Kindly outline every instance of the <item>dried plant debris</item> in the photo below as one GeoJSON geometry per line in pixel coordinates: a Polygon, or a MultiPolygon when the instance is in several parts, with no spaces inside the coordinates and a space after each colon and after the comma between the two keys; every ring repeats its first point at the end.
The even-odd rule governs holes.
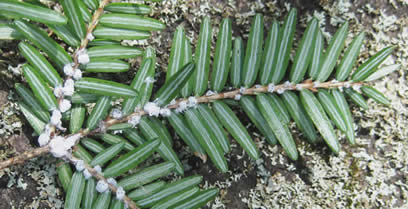
{"type": "MultiPolygon", "coordinates": [[[[336,156],[331,154],[327,149],[303,142],[299,134],[294,134],[301,159],[297,162],[289,160],[280,147],[270,145],[260,139],[256,141],[256,145],[260,150],[263,160],[251,161],[235,142],[231,144],[232,154],[228,155],[228,162],[235,166],[228,172],[221,175],[209,161],[203,165],[192,160],[183,160],[186,172],[194,172],[206,176],[202,185],[205,188],[217,187],[222,189],[217,197],[207,208],[329,208],[408,208],[408,128],[408,86],[406,69],[408,69],[408,4],[407,0],[373,1],[360,1],[354,2],[350,0],[290,1],[209,0],[201,1],[188,0],[184,1],[168,0],[161,2],[149,2],[155,12],[153,16],[168,26],[165,30],[154,32],[152,38],[146,41],[123,41],[123,45],[152,45],[156,50],[159,69],[166,70],[170,55],[171,39],[178,25],[182,24],[185,28],[187,38],[194,43],[198,38],[202,16],[210,16],[213,24],[213,33],[217,34],[219,25],[223,17],[229,17],[233,20],[233,34],[246,36],[249,32],[251,21],[256,13],[262,13],[265,17],[265,24],[268,29],[274,19],[280,20],[293,7],[298,9],[299,23],[298,31],[303,32],[306,26],[307,21],[314,17],[318,19],[325,38],[329,40],[344,21],[349,21],[351,31],[346,39],[346,46],[350,45],[352,38],[362,31],[366,31],[366,38],[362,47],[363,54],[356,61],[361,63],[384,47],[392,45],[397,46],[393,55],[385,61],[386,65],[400,63],[402,67],[390,75],[376,82],[374,87],[384,93],[391,101],[391,107],[385,107],[369,100],[370,109],[363,111],[356,105],[352,108],[357,136],[357,145],[346,145],[344,136],[341,144],[346,147],[336,156]]],[[[62,188],[56,180],[55,161],[51,156],[42,156],[20,167],[0,171],[0,207],[5,202],[12,203],[3,206],[11,208],[64,208],[64,197],[62,188]]],[[[23,130],[34,145],[36,140],[30,137],[32,131],[21,129],[26,126],[18,112],[18,106],[8,88],[0,84],[0,160],[13,155],[17,151],[9,141],[9,137],[20,136],[23,130]]],[[[4,74],[13,79],[19,79],[20,67],[10,65],[6,71],[2,69],[0,77],[4,74]]],[[[179,156],[191,156],[190,151],[183,147],[179,156]]],[[[6,53],[15,54],[16,47],[7,49],[6,53]]],[[[153,79],[158,79],[163,72],[158,72],[153,79]]],[[[214,37],[211,46],[217,45],[214,37]]],[[[297,133],[292,125],[291,133],[297,133]]]]}

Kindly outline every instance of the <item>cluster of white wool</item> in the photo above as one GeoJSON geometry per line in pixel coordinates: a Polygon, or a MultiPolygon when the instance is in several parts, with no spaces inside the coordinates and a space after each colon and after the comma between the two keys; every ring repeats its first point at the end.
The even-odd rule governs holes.
{"type": "Polygon", "coordinates": [[[65,158],[63,157],[70,159],[71,157],[71,152],[72,148],[77,142],[81,137],[81,135],[79,134],[75,134],[65,138],[61,136],[56,136],[50,141],[49,145],[50,149],[50,153],[53,154],[54,157],[61,158],[65,158]]]}
{"type": "Polygon", "coordinates": [[[235,100],[239,101],[241,98],[241,94],[237,94],[234,96],[234,100],[235,100]]]}
{"type": "Polygon", "coordinates": [[[296,84],[296,90],[300,91],[301,90],[303,89],[302,84],[296,84]]]}
{"type": "Polygon", "coordinates": [[[205,95],[206,96],[211,96],[215,94],[215,92],[210,90],[208,90],[205,95]]]}
{"type": "Polygon", "coordinates": [[[175,111],[178,113],[184,112],[188,107],[187,105],[187,101],[183,100],[184,101],[179,102],[178,106],[175,111]]]}
{"type": "MultiPolygon", "coordinates": [[[[144,105],[143,110],[150,116],[158,117],[160,115],[164,117],[168,117],[172,114],[171,113],[170,109],[166,107],[162,108],[160,108],[160,107],[157,103],[153,102],[149,102],[144,105]]],[[[140,119],[141,118],[136,118],[132,119],[131,117],[131,123],[137,125],[140,119]]]]}
{"type": "Polygon", "coordinates": [[[275,85],[273,83],[269,83],[271,84],[268,84],[268,91],[269,93],[273,93],[275,90],[275,85]]]}
{"type": "Polygon", "coordinates": [[[153,78],[149,76],[145,78],[144,82],[147,83],[154,83],[156,80],[153,78]]]}
{"type": "Polygon", "coordinates": [[[284,93],[286,89],[281,87],[279,88],[278,88],[276,92],[279,94],[283,94],[284,93]]]}
{"type": "Polygon", "coordinates": [[[95,38],[92,33],[88,33],[86,37],[89,41],[93,41],[95,38]]]}
{"type": "Polygon", "coordinates": [[[111,117],[115,119],[121,119],[123,116],[123,112],[119,109],[116,108],[112,110],[111,113],[111,117]]]}
{"type": "Polygon", "coordinates": [[[137,115],[135,116],[131,116],[129,120],[128,119],[128,123],[132,124],[132,127],[136,127],[139,123],[141,118],[141,116],[137,115]]]}
{"type": "Polygon", "coordinates": [[[97,183],[96,188],[97,192],[102,193],[103,193],[109,190],[109,184],[117,188],[116,191],[116,198],[119,200],[123,200],[123,199],[126,194],[125,190],[121,186],[117,187],[117,181],[113,178],[109,178],[105,180],[99,180],[97,183]]]}
{"type": "Polygon", "coordinates": [[[77,53],[78,58],[77,56],[77,58],[79,63],[85,65],[89,63],[90,59],[88,54],[87,53],[86,49],[80,49],[77,53]]]}

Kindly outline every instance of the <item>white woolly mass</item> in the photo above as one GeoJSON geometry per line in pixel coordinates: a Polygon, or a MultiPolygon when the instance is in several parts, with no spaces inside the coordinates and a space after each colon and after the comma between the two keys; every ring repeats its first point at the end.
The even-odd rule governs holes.
{"type": "Polygon", "coordinates": [[[320,82],[316,81],[314,82],[313,83],[313,88],[318,88],[320,86],[320,82]]]}
{"type": "Polygon", "coordinates": [[[175,105],[176,104],[176,100],[174,99],[170,101],[172,102],[169,103],[169,105],[175,105]]]}
{"type": "Polygon", "coordinates": [[[50,148],[51,155],[52,153],[54,157],[59,158],[66,156],[68,153],[68,152],[65,145],[65,141],[64,137],[58,136],[56,136],[51,140],[49,144],[50,148]]]}
{"type": "Polygon", "coordinates": [[[97,182],[96,189],[99,193],[103,193],[104,192],[109,188],[107,183],[105,181],[101,180],[100,180],[97,182]]]}
{"type": "Polygon", "coordinates": [[[187,101],[181,101],[176,109],[176,112],[179,113],[185,111],[187,108],[187,101]]]}
{"type": "Polygon", "coordinates": [[[128,123],[132,124],[133,127],[136,127],[139,123],[141,118],[142,117],[138,115],[136,116],[132,116],[128,121],[128,123]]]}
{"type": "Polygon", "coordinates": [[[77,133],[79,134],[70,135],[72,136],[67,137],[65,141],[65,145],[67,149],[71,149],[77,142],[81,137],[81,134],[77,133]]]}
{"type": "Polygon", "coordinates": [[[89,169],[84,169],[83,172],[83,174],[86,180],[92,177],[92,174],[87,170],[89,169]]]}
{"type": "Polygon", "coordinates": [[[85,165],[83,160],[78,160],[75,164],[75,166],[76,170],[80,172],[84,170],[85,169],[85,165]]]}
{"type": "Polygon", "coordinates": [[[195,107],[196,106],[198,102],[196,98],[193,96],[191,96],[188,98],[187,107],[195,107]]]}
{"type": "Polygon", "coordinates": [[[344,88],[343,90],[344,87],[343,86],[339,86],[338,88],[340,92],[343,92],[344,88]]]}
{"type": "Polygon", "coordinates": [[[75,80],[80,80],[82,77],[82,71],[80,69],[76,69],[74,72],[73,77],[75,80]]]}
{"type": "Polygon", "coordinates": [[[96,165],[93,169],[99,174],[102,174],[102,169],[100,165],[96,165]]]}
{"type": "Polygon", "coordinates": [[[255,88],[261,88],[263,86],[258,84],[257,84],[256,83],[255,88]]]}
{"type": "Polygon", "coordinates": [[[286,81],[285,83],[284,81],[284,87],[288,88],[289,87],[292,85],[290,81],[286,81]]]}
{"type": "Polygon", "coordinates": [[[302,85],[300,84],[296,84],[296,90],[300,91],[301,90],[303,89],[302,85]]]}
{"type": "Polygon", "coordinates": [[[61,86],[56,86],[53,91],[54,95],[58,98],[63,97],[64,95],[63,87],[61,86]]]}
{"type": "Polygon", "coordinates": [[[273,83],[269,83],[271,84],[268,84],[268,91],[269,93],[273,93],[275,90],[275,85],[273,83]]]}
{"type": "Polygon", "coordinates": [[[334,79],[330,82],[333,83],[337,83],[339,82],[335,79],[334,79]]]}
{"type": "Polygon", "coordinates": [[[57,126],[61,124],[61,120],[62,116],[61,112],[58,110],[53,110],[52,113],[50,120],[51,125],[57,126]]]}
{"type": "Polygon", "coordinates": [[[282,94],[286,91],[285,90],[284,88],[281,88],[277,89],[277,91],[278,94],[282,94]]]}
{"type": "Polygon", "coordinates": [[[345,82],[344,85],[345,88],[350,88],[351,87],[351,83],[349,82],[345,82]]]}
{"type": "Polygon", "coordinates": [[[67,63],[69,64],[65,64],[63,68],[63,70],[66,76],[72,76],[74,72],[74,70],[72,64],[73,63],[67,63]]]}
{"type": "Polygon", "coordinates": [[[164,108],[160,109],[160,115],[164,117],[169,117],[171,114],[171,112],[169,108],[164,108]]]}
{"type": "Polygon", "coordinates": [[[118,187],[116,193],[116,199],[121,200],[124,198],[125,194],[125,189],[124,191],[123,187],[118,187]]]}
{"type": "Polygon", "coordinates": [[[115,179],[113,178],[109,178],[107,179],[107,183],[108,183],[116,187],[117,185],[117,183],[115,179]]]}
{"type": "Polygon", "coordinates": [[[42,132],[38,138],[38,142],[40,146],[44,146],[47,145],[50,140],[50,138],[49,133],[45,132],[43,132],[43,134],[42,132]]]}
{"type": "Polygon", "coordinates": [[[88,33],[86,37],[89,41],[93,41],[95,37],[94,37],[92,33],[88,33]]]}
{"type": "Polygon", "coordinates": [[[145,78],[147,79],[144,80],[145,83],[154,83],[156,80],[153,78],[149,76],[145,78]]]}
{"type": "Polygon", "coordinates": [[[215,94],[216,93],[210,90],[208,90],[205,95],[206,96],[211,96],[215,94]]]}
{"type": "Polygon", "coordinates": [[[74,92],[74,80],[72,79],[67,79],[64,84],[63,91],[64,95],[68,96],[72,96],[74,92]]]}
{"type": "Polygon", "coordinates": [[[160,112],[160,108],[156,103],[152,102],[147,102],[149,103],[146,103],[143,109],[150,115],[148,116],[155,116],[155,117],[159,116],[160,112]]]}
{"type": "Polygon", "coordinates": [[[358,92],[360,92],[361,85],[354,85],[352,86],[353,90],[354,90],[358,92]]]}
{"type": "Polygon", "coordinates": [[[123,117],[123,114],[121,110],[116,108],[112,110],[111,113],[112,118],[117,119],[119,119],[123,117]]]}
{"type": "Polygon", "coordinates": [[[239,90],[240,94],[244,94],[244,93],[246,89],[245,87],[241,87],[239,90]]]}
{"type": "Polygon", "coordinates": [[[78,52],[78,61],[79,63],[84,65],[88,64],[90,60],[89,56],[86,51],[87,50],[82,50],[78,52]]]}
{"type": "Polygon", "coordinates": [[[241,98],[241,94],[237,94],[234,96],[234,100],[235,100],[239,101],[241,98]]]}
{"type": "Polygon", "coordinates": [[[69,100],[65,99],[64,98],[61,102],[60,100],[59,106],[59,110],[63,113],[67,111],[71,108],[71,102],[69,100]]]}

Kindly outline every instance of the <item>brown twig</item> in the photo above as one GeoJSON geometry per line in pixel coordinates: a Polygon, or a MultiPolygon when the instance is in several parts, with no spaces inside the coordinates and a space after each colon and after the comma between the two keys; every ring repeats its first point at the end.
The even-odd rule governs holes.
{"type": "MultiPolygon", "coordinates": [[[[308,80],[303,83],[295,85],[293,84],[286,84],[276,85],[273,92],[284,91],[293,90],[291,91],[296,91],[300,88],[315,91],[320,88],[329,89],[335,89],[341,87],[348,87],[366,85],[362,82],[336,82],[330,81],[322,83],[315,83],[309,80],[308,80]]],[[[268,91],[268,86],[256,86],[242,90],[240,89],[236,89],[229,91],[223,92],[207,96],[196,97],[198,103],[208,103],[215,100],[229,99],[233,99],[237,95],[255,95],[261,93],[273,93],[268,91]]],[[[2,162],[0,162],[0,170],[4,168],[24,162],[24,161],[47,153],[50,151],[47,145],[43,147],[34,149],[26,152],[20,155],[2,162]]],[[[121,119],[116,119],[108,118],[104,123],[106,128],[107,128],[113,125],[126,122],[133,117],[138,116],[142,116],[147,114],[143,109],[138,109],[133,113],[129,114],[121,119]]],[[[97,128],[93,130],[85,129],[81,129],[78,133],[83,137],[94,134],[99,133],[100,130],[97,128]]],[[[178,100],[173,104],[166,107],[170,109],[175,109],[179,107],[180,103],[188,101],[188,99],[183,98],[178,100]]]]}

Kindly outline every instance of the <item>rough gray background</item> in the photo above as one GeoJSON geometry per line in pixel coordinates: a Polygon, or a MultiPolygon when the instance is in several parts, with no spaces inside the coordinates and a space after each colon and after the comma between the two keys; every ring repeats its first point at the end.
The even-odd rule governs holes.
{"type": "MultiPolygon", "coordinates": [[[[312,145],[303,142],[302,138],[294,128],[293,130],[301,157],[299,161],[293,162],[288,160],[278,146],[268,146],[262,139],[255,137],[258,146],[262,152],[262,160],[253,163],[235,143],[232,153],[227,156],[231,173],[219,174],[210,163],[203,164],[200,160],[190,155],[181,156],[191,169],[186,174],[203,174],[205,181],[204,186],[218,186],[221,190],[220,194],[209,208],[259,209],[264,208],[408,208],[408,143],[406,139],[408,135],[407,83],[408,51],[408,0],[365,0],[357,1],[343,0],[339,1],[319,0],[262,1],[244,0],[228,0],[184,1],[168,0],[161,3],[154,3],[157,12],[153,15],[169,25],[165,31],[155,34],[154,38],[148,42],[137,42],[142,45],[153,44],[157,50],[160,69],[165,72],[170,49],[172,34],[179,23],[185,26],[188,37],[195,43],[197,39],[201,17],[205,15],[211,15],[215,34],[222,17],[230,17],[233,21],[234,35],[247,37],[250,22],[256,11],[265,15],[265,26],[268,30],[272,19],[282,20],[290,7],[298,8],[297,38],[299,39],[308,19],[313,16],[318,17],[328,40],[339,25],[346,20],[350,22],[350,32],[347,43],[359,32],[366,31],[367,35],[362,51],[359,63],[388,45],[398,45],[391,58],[385,64],[402,63],[402,69],[372,84],[392,100],[392,107],[385,107],[370,101],[369,111],[363,111],[356,106],[352,106],[357,136],[357,145],[349,146],[341,135],[342,151],[338,156],[332,155],[324,144],[312,145]]],[[[55,177],[55,160],[48,155],[33,160],[24,165],[0,171],[0,209],[13,208],[63,208],[63,192],[55,177]]],[[[2,42],[0,50],[0,160],[36,146],[29,127],[16,107],[15,98],[12,88],[14,82],[22,80],[17,65],[25,61],[16,52],[16,42],[2,42]]],[[[238,113],[251,131],[255,131],[244,116],[238,113]]],[[[116,78],[127,80],[128,73],[116,78]]],[[[132,59],[135,66],[139,63],[132,59]]],[[[132,45],[137,43],[127,42],[132,45]]]]}

